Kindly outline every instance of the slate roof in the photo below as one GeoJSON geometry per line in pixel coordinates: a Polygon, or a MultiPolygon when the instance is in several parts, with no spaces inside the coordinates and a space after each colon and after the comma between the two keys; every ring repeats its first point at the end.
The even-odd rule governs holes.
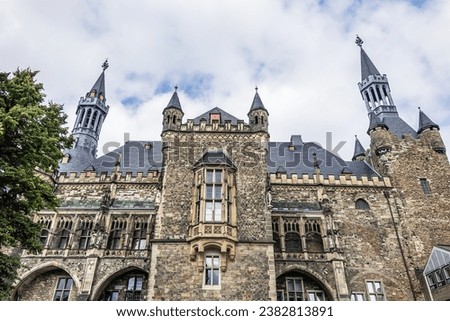
{"type": "Polygon", "coordinates": [[[102,72],[97,80],[93,86],[91,90],[91,93],[94,89],[96,92],[96,97],[99,97],[100,94],[102,94],[104,98],[104,101],[106,101],[105,84],[104,70],[102,72]]]}
{"type": "Polygon", "coordinates": [[[208,151],[203,155],[201,159],[197,161],[194,165],[194,167],[199,167],[205,165],[224,165],[235,168],[235,166],[228,156],[223,153],[223,151],[208,151]]]}
{"type": "Polygon", "coordinates": [[[361,48],[361,80],[363,80],[369,76],[370,75],[381,75],[381,74],[375,66],[362,47],[361,48]]]}
{"type": "Polygon", "coordinates": [[[359,178],[363,176],[372,177],[380,177],[373,168],[364,161],[345,161],[340,157],[328,151],[316,143],[308,142],[295,145],[291,142],[269,142],[269,152],[267,158],[267,168],[269,173],[274,173],[281,172],[281,168],[288,176],[296,174],[301,177],[304,173],[310,177],[314,174],[314,152],[316,156],[320,169],[320,173],[327,177],[330,175],[338,176],[346,173],[354,175],[359,178]]]}
{"type": "Polygon", "coordinates": [[[225,121],[230,121],[232,125],[237,125],[239,119],[218,107],[215,107],[193,119],[194,124],[199,124],[201,119],[204,118],[208,122],[209,122],[210,114],[219,114],[221,115],[220,119],[220,123],[221,125],[225,124],[225,121]]]}
{"type": "Polygon", "coordinates": [[[166,108],[170,108],[171,107],[176,108],[182,110],[179,98],[176,91],[175,91],[172,96],[166,108]]]}
{"type": "Polygon", "coordinates": [[[437,124],[432,121],[423,111],[419,109],[419,128],[417,133],[419,134],[423,132],[425,129],[432,128],[437,128],[439,131],[440,127],[437,124]]]}
{"type": "Polygon", "coordinates": [[[396,135],[396,136],[400,138],[404,135],[410,135],[415,138],[417,134],[415,130],[404,121],[401,117],[397,116],[391,116],[389,117],[383,117],[382,120],[383,123],[386,124],[389,129],[389,131],[396,135]]]}
{"type": "Polygon", "coordinates": [[[360,142],[356,136],[355,138],[355,142],[354,153],[352,159],[352,161],[355,161],[357,157],[361,156],[365,156],[365,150],[361,143],[360,142]]]}
{"type": "Polygon", "coordinates": [[[105,173],[109,175],[116,170],[116,166],[120,161],[120,172],[124,174],[131,172],[133,176],[138,172],[143,172],[145,176],[150,171],[160,171],[162,167],[162,141],[128,141],[123,145],[112,151],[95,159],[89,164],[82,164],[83,166],[77,168],[75,163],[60,164],[59,172],[71,172],[94,171],[98,174],[105,173]],[[70,164],[70,166],[65,166],[70,164]]]}
{"type": "Polygon", "coordinates": [[[259,109],[266,110],[258,93],[259,92],[256,92],[251,106],[250,111],[257,110],[259,109]]]}

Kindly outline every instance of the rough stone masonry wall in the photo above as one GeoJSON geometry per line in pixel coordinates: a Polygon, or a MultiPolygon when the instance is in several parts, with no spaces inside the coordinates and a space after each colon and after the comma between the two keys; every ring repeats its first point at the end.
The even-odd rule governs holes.
{"type": "MultiPolygon", "coordinates": [[[[443,244],[450,244],[450,166],[446,155],[435,152],[430,146],[430,143],[419,138],[415,140],[405,139],[398,141],[390,155],[379,161],[388,164],[389,172],[393,185],[397,190],[397,196],[396,201],[401,219],[399,228],[401,236],[405,243],[405,251],[407,251],[407,261],[411,269],[423,269],[434,245],[443,244]],[[431,191],[431,195],[426,195],[423,191],[420,184],[420,177],[428,180],[431,191]]],[[[416,289],[418,292],[420,280],[414,280],[416,289]]],[[[419,298],[424,297],[419,292],[419,298]]]]}
{"type": "Polygon", "coordinates": [[[155,234],[156,241],[152,258],[156,265],[150,273],[150,291],[154,291],[150,299],[157,300],[167,299],[176,300],[267,300],[275,294],[274,287],[275,281],[273,277],[274,271],[273,253],[271,262],[269,265],[268,249],[271,245],[272,237],[270,215],[265,198],[266,194],[266,171],[264,142],[268,140],[267,134],[259,133],[223,133],[201,132],[164,132],[163,141],[168,148],[164,150],[165,162],[165,169],[163,181],[162,201],[159,209],[155,234]],[[236,191],[236,202],[238,241],[236,245],[236,255],[234,263],[228,260],[227,271],[222,273],[222,283],[221,290],[202,290],[203,273],[198,271],[200,254],[194,263],[189,260],[190,248],[188,243],[173,243],[173,240],[183,241],[186,239],[191,218],[194,177],[193,165],[207,152],[209,148],[223,149],[237,168],[235,173],[236,191]],[[267,242],[250,244],[240,242],[267,242]]]}
{"type": "MultiPolygon", "coordinates": [[[[332,213],[338,233],[338,237],[340,244],[340,250],[345,263],[346,280],[349,292],[366,292],[365,280],[382,280],[388,300],[412,300],[411,292],[402,259],[388,204],[383,193],[387,188],[350,187],[326,187],[322,193],[329,198],[332,213]],[[360,198],[366,200],[370,206],[370,210],[355,210],[355,201],[360,198]]],[[[289,201],[318,202],[317,191],[318,187],[304,186],[272,185],[273,201],[289,201]]],[[[332,273],[326,275],[320,272],[324,263],[312,262],[308,265],[320,267],[317,277],[323,282],[334,288],[334,277],[332,273]]],[[[299,268],[309,268],[305,262],[299,262],[299,268]]],[[[280,262],[277,262],[277,270],[280,271],[280,262]]]]}
{"type": "Polygon", "coordinates": [[[236,258],[234,262],[228,261],[226,272],[220,272],[220,288],[213,290],[203,288],[204,272],[198,270],[197,262],[190,262],[188,255],[190,246],[186,243],[158,245],[158,264],[156,268],[156,284],[153,289],[153,297],[149,300],[225,300],[229,301],[240,300],[271,300],[270,294],[270,283],[276,281],[270,280],[268,252],[271,246],[262,244],[251,244],[239,243],[236,247],[236,258]]]}
{"type": "Polygon", "coordinates": [[[270,218],[265,199],[266,191],[266,179],[265,150],[262,144],[263,139],[258,134],[182,133],[166,133],[165,139],[171,142],[170,148],[166,152],[166,167],[163,184],[163,200],[159,224],[159,238],[166,239],[186,239],[192,206],[192,189],[194,182],[194,172],[192,167],[196,161],[201,158],[208,148],[222,148],[229,156],[237,168],[236,175],[236,194],[238,237],[240,241],[271,241],[270,218]]]}

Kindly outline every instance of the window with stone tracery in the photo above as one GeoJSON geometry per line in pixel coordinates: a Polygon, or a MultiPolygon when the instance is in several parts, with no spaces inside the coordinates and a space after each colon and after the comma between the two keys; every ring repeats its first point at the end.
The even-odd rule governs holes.
{"type": "Polygon", "coordinates": [[[322,218],[286,217],[277,216],[272,218],[272,226],[274,245],[274,250],[278,252],[297,253],[306,251],[307,252],[324,252],[324,247],[322,231],[322,218]]]}

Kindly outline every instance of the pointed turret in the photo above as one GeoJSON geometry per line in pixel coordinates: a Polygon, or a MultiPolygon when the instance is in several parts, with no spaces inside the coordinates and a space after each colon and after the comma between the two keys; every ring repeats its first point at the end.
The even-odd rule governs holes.
{"type": "Polygon", "coordinates": [[[434,129],[440,130],[440,127],[429,118],[419,107],[419,127],[417,133],[420,134],[425,130],[427,129],[431,129],[436,128],[434,129]]]}
{"type": "Polygon", "coordinates": [[[387,130],[390,128],[373,112],[372,111],[369,115],[369,127],[367,131],[367,134],[370,134],[371,131],[376,129],[377,128],[384,128],[387,130]]]}
{"type": "Polygon", "coordinates": [[[179,98],[177,92],[178,87],[176,85],[174,92],[167,106],[163,111],[163,131],[170,130],[176,130],[180,128],[184,114],[182,110],[179,98]]]}
{"type": "Polygon", "coordinates": [[[259,130],[268,131],[268,118],[269,114],[262,101],[258,92],[258,86],[255,89],[255,95],[248,114],[249,119],[249,123],[255,130],[259,130]]]}
{"type": "Polygon", "coordinates": [[[102,66],[103,70],[91,89],[85,96],[80,98],[76,112],[77,116],[72,133],[75,139],[74,146],[70,149],[65,151],[65,156],[60,167],[60,171],[83,171],[96,157],[98,141],[102,125],[109,111],[109,106],[105,105],[106,100],[105,91],[105,71],[109,66],[107,59],[102,66]]]}
{"type": "Polygon", "coordinates": [[[440,127],[435,123],[422,111],[419,106],[419,123],[418,134],[417,138],[422,140],[433,149],[436,153],[446,154],[446,148],[439,131],[440,131],[440,127]]]}
{"type": "Polygon", "coordinates": [[[356,44],[360,47],[361,61],[361,81],[358,85],[363,99],[365,103],[368,115],[372,113],[376,114],[384,124],[388,126],[390,132],[394,134],[399,138],[403,137],[405,135],[416,136],[416,132],[400,117],[392,98],[389,82],[385,74],[381,74],[362,47],[363,41],[357,35],[356,44]]]}
{"type": "Polygon", "coordinates": [[[355,142],[354,153],[352,159],[352,161],[361,161],[365,160],[365,150],[364,148],[358,139],[356,135],[355,136],[355,142]]]}

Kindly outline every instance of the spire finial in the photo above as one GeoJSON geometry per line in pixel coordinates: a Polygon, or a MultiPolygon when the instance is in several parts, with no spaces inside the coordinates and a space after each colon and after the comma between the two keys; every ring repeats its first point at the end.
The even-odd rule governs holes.
{"type": "Polygon", "coordinates": [[[258,87],[259,86],[255,85],[255,90],[257,94],[258,91],[258,87]]]}
{"type": "Polygon", "coordinates": [[[362,47],[363,42],[364,43],[362,39],[357,35],[359,34],[356,34],[356,37],[355,44],[356,42],[357,46],[362,47]]]}
{"type": "Polygon", "coordinates": [[[105,71],[109,66],[108,59],[106,59],[102,65],[101,68],[102,66],[103,71],[105,71]]]}
{"type": "Polygon", "coordinates": [[[174,87],[175,91],[176,93],[178,88],[178,87],[177,83],[174,87]]]}
{"type": "Polygon", "coordinates": [[[421,107],[419,105],[418,110],[421,111],[421,107]]]}

